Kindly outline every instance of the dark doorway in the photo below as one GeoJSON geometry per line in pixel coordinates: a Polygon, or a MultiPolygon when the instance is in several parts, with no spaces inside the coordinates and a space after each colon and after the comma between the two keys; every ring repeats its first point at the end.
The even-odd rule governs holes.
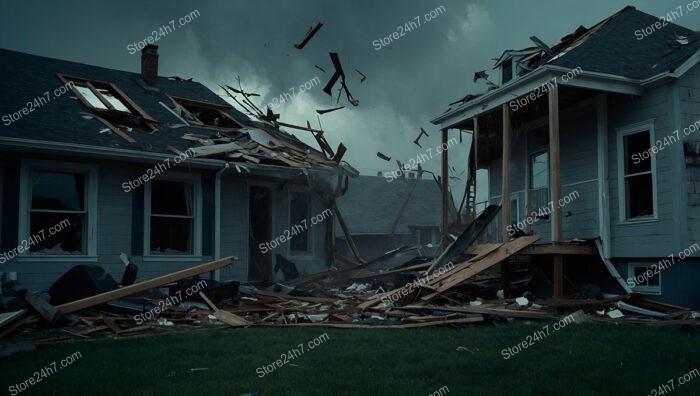
{"type": "Polygon", "coordinates": [[[271,282],[272,278],[272,258],[273,254],[267,249],[261,249],[260,246],[270,242],[272,235],[271,213],[272,209],[271,189],[262,187],[251,186],[249,190],[249,222],[250,226],[249,237],[249,257],[248,280],[251,282],[271,282]]]}

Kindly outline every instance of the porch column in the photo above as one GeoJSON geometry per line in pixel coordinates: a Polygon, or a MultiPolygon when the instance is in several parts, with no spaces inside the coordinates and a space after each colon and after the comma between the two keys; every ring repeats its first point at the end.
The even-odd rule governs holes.
{"type": "MultiPolygon", "coordinates": [[[[502,134],[502,225],[502,239],[504,243],[508,242],[510,236],[508,231],[510,223],[511,214],[510,201],[511,190],[510,185],[510,168],[511,146],[511,112],[508,104],[502,104],[503,129],[502,134]]],[[[509,283],[510,279],[510,272],[506,261],[501,262],[501,282],[505,298],[510,298],[510,293],[509,283]]]]}
{"type": "Polygon", "coordinates": [[[442,141],[444,150],[441,157],[442,161],[442,184],[441,188],[442,192],[442,246],[445,250],[449,244],[448,217],[448,196],[449,192],[448,183],[449,179],[448,172],[448,150],[446,149],[447,145],[447,135],[448,129],[446,128],[441,130],[442,132],[442,141]]]}
{"type": "Polygon", "coordinates": [[[479,132],[478,117],[474,116],[473,119],[473,145],[472,150],[474,155],[473,170],[473,174],[474,178],[473,182],[474,190],[474,200],[473,215],[471,220],[474,221],[476,217],[476,194],[477,178],[476,178],[478,167],[478,136],[479,132]]]}
{"type": "MultiPolygon", "coordinates": [[[[551,227],[553,243],[561,242],[562,237],[562,210],[558,203],[561,196],[560,163],[560,149],[559,116],[558,89],[555,88],[548,91],[549,132],[550,160],[550,191],[553,208],[551,227]]],[[[553,255],[553,289],[555,298],[562,298],[564,294],[563,273],[563,255],[553,255]]]]}

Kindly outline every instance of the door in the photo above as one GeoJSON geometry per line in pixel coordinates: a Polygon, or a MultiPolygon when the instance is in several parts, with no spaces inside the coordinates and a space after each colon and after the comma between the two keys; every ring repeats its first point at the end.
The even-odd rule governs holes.
{"type": "Polygon", "coordinates": [[[250,186],[249,193],[249,222],[250,226],[249,235],[249,247],[248,280],[251,282],[270,282],[272,279],[272,252],[267,249],[261,249],[260,246],[270,242],[272,235],[272,206],[271,191],[268,187],[250,186]]]}

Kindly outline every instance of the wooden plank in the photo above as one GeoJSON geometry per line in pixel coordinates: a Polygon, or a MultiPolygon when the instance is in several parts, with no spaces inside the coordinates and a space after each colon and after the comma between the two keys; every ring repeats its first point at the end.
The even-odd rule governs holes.
{"type": "Polygon", "coordinates": [[[546,255],[550,254],[569,255],[592,255],[597,256],[598,254],[596,248],[592,245],[564,244],[566,243],[556,243],[552,244],[531,245],[526,248],[520,253],[530,255],[546,255]]]}
{"type": "Polygon", "coordinates": [[[119,298],[131,295],[138,292],[143,291],[161,286],[165,284],[187,278],[224,267],[228,265],[233,261],[233,256],[214,261],[198,265],[179,271],[140,282],[104,293],[82,299],[55,307],[64,313],[68,313],[91,307],[119,298]]]}
{"type": "Polygon", "coordinates": [[[319,22],[317,24],[309,29],[305,35],[298,43],[294,44],[294,47],[298,49],[302,49],[308,42],[318,31],[323,25],[323,23],[319,22]]]}
{"type": "Polygon", "coordinates": [[[131,137],[114,125],[105,119],[96,115],[93,114],[93,116],[107,126],[113,132],[124,139],[125,140],[130,143],[136,143],[136,140],[131,137]]]}
{"type": "Polygon", "coordinates": [[[220,144],[208,146],[202,146],[191,149],[195,153],[194,156],[196,158],[203,157],[207,157],[227,153],[241,149],[242,148],[235,143],[228,143],[224,144],[220,144]]]}
{"type": "Polygon", "coordinates": [[[245,319],[234,314],[220,309],[212,302],[209,299],[204,293],[200,291],[199,294],[201,298],[205,301],[207,305],[211,307],[214,311],[213,315],[219,320],[233,327],[243,327],[249,325],[249,324],[245,319]]]}
{"type": "MultiPolygon", "coordinates": [[[[442,206],[441,219],[441,231],[442,235],[441,244],[446,250],[448,247],[449,236],[448,223],[448,202],[449,186],[448,163],[448,154],[447,149],[442,153],[441,174],[442,179],[441,182],[442,206]]],[[[448,147],[447,141],[448,133],[448,129],[442,129],[442,147],[448,147]]]]}
{"type": "Polygon", "coordinates": [[[0,339],[12,333],[27,322],[31,320],[37,319],[38,317],[34,315],[30,315],[28,316],[24,316],[18,319],[11,324],[4,327],[0,332],[0,339]]]}
{"type": "Polygon", "coordinates": [[[465,313],[486,314],[498,316],[522,318],[534,318],[545,319],[555,317],[551,313],[544,311],[513,310],[509,309],[500,309],[488,308],[480,306],[473,306],[453,307],[429,305],[409,305],[401,307],[402,310],[427,309],[438,311],[456,312],[465,313]]]}
{"type": "Polygon", "coordinates": [[[463,318],[439,320],[422,323],[415,323],[395,325],[372,325],[364,324],[342,323],[325,322],[309,323],[279,324],[260,323],[254,326],[277,327],[317,327],[340,328],[351,328],[374,329],[395,329],[416,328],[436,326],[451,324],[455,324],[474,323],[483,321],[483,317],[478,316],[463,318]]]}
{"type": "Polygon", "coordinates": [[[347,150],[346,146],[341,142],[338,147],[334,156],[332,160],[339,164],[347,150]]]}
{"type": "MultiPolygon", "coordinates": [[[[511,140],[511,110],[507,104],[503,104],[502,107],[502,195],[502,241],[505,242],[510,239],[509,227],[511,219],[511,195],[510,174],[511,140]]],[[[505,261],[501,267],[501,284],[505,297],[510,297],[510,269],[505,261]]]]}
{"type": "Polygon", "coordinates": [[[422,297],[422,300],[429,300],[457,285],[471,277],[491,267],[517,253],[527,246],[532,244],[541,238],[541,236],[533,235],[518,238],[505,244],[499,248],[493,253],[488,255],[481,260],[474,262],[467,267],[458,270],[457,272],[451,271],[438,278],[428,283],[438,286],[438,291],[422,297]]]}
{"type": "Polygon", "coordinates": [[[166,146],[166,150],[175,154],[183,156],[187,156],[183,152],[172,146],[166,146]]]}
{"type": "Polygon", "coordinates": [[[339,300],[340,298],[317,297],[297,296],[293,296],[282,293],[265,291],[266,290],[250,290],[243,293],[251,294],[257,296],[271,297],[275,297],[282,300],[295,300],[314,303],[331,303],[339,300]]]}

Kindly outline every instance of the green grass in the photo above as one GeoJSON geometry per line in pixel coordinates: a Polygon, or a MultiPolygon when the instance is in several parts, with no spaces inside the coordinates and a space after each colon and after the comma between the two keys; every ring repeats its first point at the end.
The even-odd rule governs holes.
{"type": "MultiPolygon", "coordinates": [[[[519,322],[492,327],[483,325],[466,328],[436,328],[383,330],[300,328],[261,328],[202,331],[119,340],[106,339],[40,347],[35,352],[16,355],[0,363],[0,390],[7,395],[9,385],[26,380],[36,371],[79,350],[83,358],[19,394],[180,395],[235,395],[258,392],[270,395],[428,395],[446,385],[452,395],[647,395],[651,390],[700,366],[700,335],[689,336],[673,327],[628,326],[607,324],[571,324],[555,333],[550,325],[550,335],[507,360],[502,357],[501,350],[519,343],[547,323],[541,322],[519,322]],[[319,336],[327,332],[329,339],[280,368],[261,379],[256,372],[257,368],[271,363],[288,351],[319,336]],[[455,351],[460,345],[468,348],[474,353],[455,351]],[[189,368],[209,368],[204,371],[191,372],[189,368]]],[[[700,376],[681,387],[676,380],[673,395],[700,395],[700,376]]]]}

